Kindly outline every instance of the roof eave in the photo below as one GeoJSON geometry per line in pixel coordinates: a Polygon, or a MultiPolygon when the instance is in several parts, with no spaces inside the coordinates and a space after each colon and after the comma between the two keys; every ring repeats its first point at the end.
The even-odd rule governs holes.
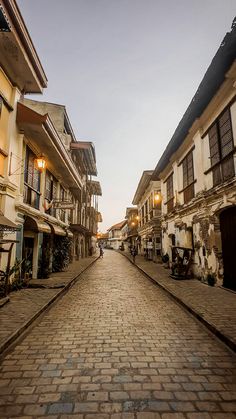
{"type": "Polygon", "coordinates": [[[199,118],[221,86],[225,80],[225,76],[234,62],[235,61],[236,39],[236,24],[233,23],[231,32],[227,33],[223,40],[205,74],[191,102],[179,123],[171,139],[158,162],[154,171],[154,177],[157,178],[169,162],[172,155],[184,141],[187,135],[197,118],[199,118]]]}
{"type": "MultiPolygon", "coordinates": [[[[0,60],[1,64],[4,70],[12,82],[20,88],[25,93],[42,93],[43,88],[47,88],[47,78],[37,53],[22,16],[15,0],[2,0],[1,5],[6,20],[7,20],[10,31],[1,33],[1,42],[7,42],[6,47],[10,41],[18,50],[21,62],[22,70],[21,77],[26,80],[20,80],[19,73],[17,77],[13,67],[16,65],[16,60],[9,52],[5,61],[3,54],[0,60]],[[9,62],[13,62],[10,69],[9,62]],[[24,68],[28,70],[24,72],[24,68]]],[[[17,62],[19,63],[19,58],[17,62]]]]}

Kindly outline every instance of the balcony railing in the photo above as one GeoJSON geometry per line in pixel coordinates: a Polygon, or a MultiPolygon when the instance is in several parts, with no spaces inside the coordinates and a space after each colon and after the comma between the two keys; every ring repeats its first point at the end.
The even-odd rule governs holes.
{"type": "Polygon", "coordinates": [[[25,184],[24,187],[24,197],[23,199],[24,203],[25,203],[37,209],[39,209],[40,192],[37,191],[30,187],[29,185],[25,184]]]}

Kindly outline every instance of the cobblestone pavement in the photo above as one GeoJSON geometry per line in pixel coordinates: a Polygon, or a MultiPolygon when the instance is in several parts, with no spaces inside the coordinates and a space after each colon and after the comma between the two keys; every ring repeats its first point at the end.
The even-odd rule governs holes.
{"type": "Polygon", "coordinates": [[[19,417],[26,419],[35,418],[67,419],[71,418],[84,419],[227,419],[236,418],[236,357],[194,318],[152,283],[126,259],[118,253],[105,251],[104,259],[99,260],[81,276],[81,280],[74,285],[43,317],[31,330],[28,334],[2,361],[0,369],[0,419],[19,417]]]}
{"type": "Polygon", "coordinates": [[[41,311],[43,307],[47,305],[53,298],[60,294],[64,287],[91,264],[95,260],[97,256],[86,258],[72,264],[70,264],[67,270],[63,272],[52,274],[49,279],[36,280],[32,280],[29,282],[35,286],[43,286],[46,288],[29,288],[10,293],[10,301],[0,309],[0,349],[4,348],[12,338],[14,338],[24,326],[28,322],[41,311]]]}
{"type": "MultiPolygon", "coordinates": [[[[170,293],[195,313],[198,317],[202,318],[217,335],[221,335],[222,339],[223,340],[228,343],[231,348],[236,348],[236,293],[220,287],[211,287],[195,279],[178,281],[171,278],[169,269],[165,269],[162,265],[145,260],[143,256],[138,255],[135,262],[138,267],[146,273],[162,287],[170,293]]],[[[126,252],[121,253],[131,260],[130,253],[126,252]]]]}

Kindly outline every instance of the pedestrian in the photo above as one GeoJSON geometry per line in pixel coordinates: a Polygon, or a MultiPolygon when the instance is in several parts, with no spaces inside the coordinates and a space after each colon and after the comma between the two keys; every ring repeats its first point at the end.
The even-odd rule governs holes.
{"type": "Polygon", "coordinates": [[[137,254],[137,250],[135,246],[134,245],[131,251],[132,259],[133,259],[133,263],[135,263],[135,258],[137,254]]]}
{"type": "Polygon", "coordinates": [[[103,258],[103,254],[104,254],[102,246],[100,246],[100,256],[98,257],[103,258]]]}

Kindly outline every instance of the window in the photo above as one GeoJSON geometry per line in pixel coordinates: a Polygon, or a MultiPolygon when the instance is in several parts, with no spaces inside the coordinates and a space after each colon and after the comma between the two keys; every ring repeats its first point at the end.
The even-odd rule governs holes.
{"type": "Polygon", "coordinates": [[[36,169],[34,161],[36,157],[31,150],[27,147],[26,152],[25,166],[24,177],[24,202],[37,209],[39,209],[40,189],[40,172],[36,169]]]}
{"type": "Polygon", "coordinates": [[[173,210],[174,206],[174,197],[173,180],[173,174],[171,174],[166,181],[166,187],[167,203],[166,201],[167,207],[167,212],[169,212],[173,210]]]}
{"type": "Polygon", "coordinates": [[[194,196],[194,180],[193,159],[193,152],[191,151],[184,159],[182,163],[183,171],[183,185],[184,199],[184,203],[186,203],[190,201],[194,196]]]}
{"type": "Polygon", "coordinates": [[[228,107],[223,113],[216,121],[209,131],[208,135],[209,139],[210,155],[213,178],[213,187],[228,179],[235,175],[233,155],[234,149],[233,137],[232,130],[230,113],[230,109],[228,107]]]}
{"type": "Polygon", "coordinates": [[[144,222],[147,223],[148,221],[148,200],[147,200],[144,205],[145,207],[145,217],[144,222]]]}
{"type": "MultiPolygon", "coordinates": [[[[60,202],[64,202],[65,200],[66,193],[63,187],[61,185],[60,188],[60,202]]],[[[59,212],[60,214],[60,219],[64,222],[65,222],[66,216],[66,210],[62,209],[61,208],[59,212]]]]}
{"type": "MultiPolygon", "coordinates": [[[[45,198],[48,202],[49,203],[54,199],[56,198],[57,192],[57,181],[55,177],[48,171],[46,171],[45,186],[45,198]]],[[[55,217],[56,215],[56,209],[51,207],[45,212],[55,217]]]]}

